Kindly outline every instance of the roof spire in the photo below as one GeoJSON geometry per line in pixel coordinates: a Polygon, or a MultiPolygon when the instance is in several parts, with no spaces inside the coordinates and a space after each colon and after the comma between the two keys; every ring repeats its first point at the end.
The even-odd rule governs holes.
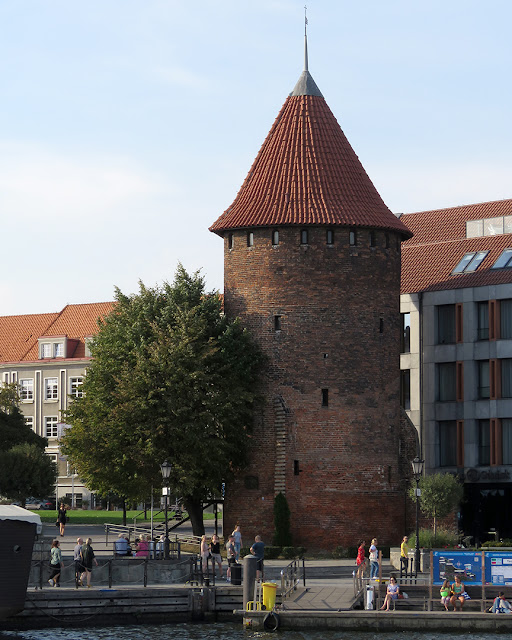
{"type": "Polygon", "coordinates": [[[307,31],[308,20],[307,17],[307,6],[304,6],[305,13],[304,16],[305,23],[304,38],[304,69],[294,89],[289,96],[309,95],[314,96],[323,97],[321,93],[309,72],[308,67],[307,31]]]}
{"type": "Polygon", "coordinates": [[[305,32],[304,30],[305,37],[305,41],[304,60],[304,70],[308,72],[308,60],[307,39],[307,27],[308,23],[307,14],[307,7],[305,4],[304,8],[305,12],[304,19],[305,17],[305,32]]]}

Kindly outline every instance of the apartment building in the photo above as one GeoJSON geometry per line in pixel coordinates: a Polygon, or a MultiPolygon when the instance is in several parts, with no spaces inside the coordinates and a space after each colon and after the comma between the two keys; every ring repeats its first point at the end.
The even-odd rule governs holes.
{"type": "Polygon", "coordinates": [[[89,348],[90,339],[96,333],[98,319],[108,314],[113,309],[113,302],[102,303],[67,305],[60,313],[55,313],[0,317],[0,380],[4,383],[18,383],[21,407],[27,424],[38,434],[49,439],[46,451],[58,465],[58,476],[56,494],[58,501],[67,495],[75,506],[80,506],[83,500],[92,501],[91,493],[83,484],[59,449],[59,440],[65,427],[63,413],[74,399],[81,396],[84,377],[91,358],[89,348]]]}
{"type": "Polygon", "coordinates": [[[512,537],[512,199],[402,215],[401,219],[415,235],[402,245],[401,317],[402,321],[401,370],[401,402],[418,431],[427,473],[442,471],[458,474],[464,484],[465,496],[460,515],[460,528],[481,542],[496,537],[512,537]]]}

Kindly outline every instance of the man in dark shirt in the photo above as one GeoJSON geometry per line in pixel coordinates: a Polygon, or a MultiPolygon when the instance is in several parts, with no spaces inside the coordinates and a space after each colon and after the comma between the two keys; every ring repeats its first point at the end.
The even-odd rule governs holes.
{"type": "Polygon", "coordinates": [[[257,570],[256,577],[258,580],[261,576],[262,581],[263,579],[263,572],[264,568],[263,564],[264,554],[264,549],[265,545],[262,541],[261,536],[257,535],[253,544],[250,549],[251,554],[255,556],[258,561],[257,566],[257,570]]]}

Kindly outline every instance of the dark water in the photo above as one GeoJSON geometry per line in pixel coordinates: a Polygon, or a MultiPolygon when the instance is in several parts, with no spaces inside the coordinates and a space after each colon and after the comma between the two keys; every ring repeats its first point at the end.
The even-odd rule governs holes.
{"type": "MultiPolygon", "coordinates": [[[[0,632],[0,640],[151,640],[157,640],[161,638],[167,640],[267,640],[271,638],[282,640],[451,640],[455,637],[470,640],[489,640],[497,635],[493,633],[488,634],[465,632],[463,636],[452,633],[437,633],[427,632],[421,633],[401,632],[385,633],[337,631],[290,631],[273,633],[244,630],[241,622],[237,623],[153,625],[80,629],[64,628],[18,632],[0,632]]],[[[499,640],[512,640],[512,634],[498,634],[499,640]]]]}

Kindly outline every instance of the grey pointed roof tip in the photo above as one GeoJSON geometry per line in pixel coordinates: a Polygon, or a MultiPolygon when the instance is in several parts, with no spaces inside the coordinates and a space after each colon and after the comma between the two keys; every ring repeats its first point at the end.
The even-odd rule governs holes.
{"type": "Polygon", "coordinates": [[[305,35],[304,60],[304,69],[292,92],[288,95],[293,96],[309,95],[312,96],[324,97],[323,96],[308,70],[308,58],[307,39],[307,35],[305,35]]]}

